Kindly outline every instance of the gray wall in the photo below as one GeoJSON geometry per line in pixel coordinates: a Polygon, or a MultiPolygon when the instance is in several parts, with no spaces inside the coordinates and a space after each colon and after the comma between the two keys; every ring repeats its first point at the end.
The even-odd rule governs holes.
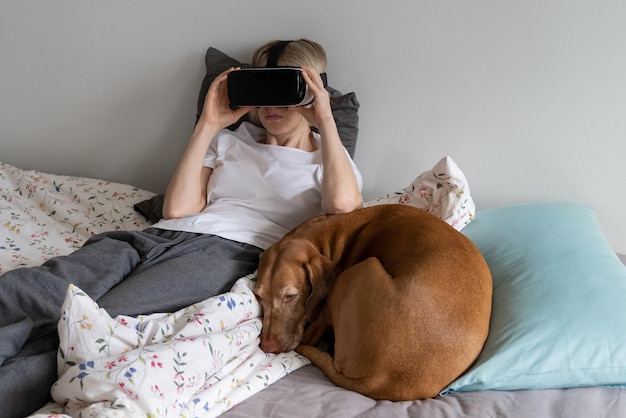
{"type": "Polygon", "coordinates": [[[161,192],[192,130],[198,88],[203,76],[203,53],[211,45],[245,61],[257,45],[270,39],[313,38],[327,47],[331,84],[343,91],[356,91],[361,103],[361,131],[356,160],[364,175],[366,199],[403,187],[444,155],[451,155],[468,176],[478,208],[539,201],[575,201],[593,206],[614,249],[626,254],[625,178],[626,125],[626,2],[602,0],[477,0],[365,2],[361,0],[179,1],[152,0],[118,1],[56,1],[4,0],[0,5],[0,159],[23,168],[112,179],[161,192]]]}

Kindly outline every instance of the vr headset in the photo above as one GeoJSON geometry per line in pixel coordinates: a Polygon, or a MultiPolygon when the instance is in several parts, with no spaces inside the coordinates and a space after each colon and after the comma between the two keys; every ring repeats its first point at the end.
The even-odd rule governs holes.
{"type": "MultiPolygon", "coordinates": [[[[270,48],[266,67],[260,67],[246,68],[229,73],[227,82],[228,94],[231,108],[244,107],[285,107],[306,105],[313,102],[313,95],[308,89],[300,68],[294,67],[277,66],[277,61],[285,47],[290,41],[282,41],[277,43],[270,48]]],[[[326,73],[322,77],[326,86],[326,73]]]]}
{"type": "Polygon", "coordinates": [[[305,105],[313,102],[313,96],[308,90],[300,69],[295,67],[274,67],[270,68],[249,68],[231,72],[228,77],[228,93],[231,107],[242,107],[246,106],[257,107],[283,107],[305,105]]]}

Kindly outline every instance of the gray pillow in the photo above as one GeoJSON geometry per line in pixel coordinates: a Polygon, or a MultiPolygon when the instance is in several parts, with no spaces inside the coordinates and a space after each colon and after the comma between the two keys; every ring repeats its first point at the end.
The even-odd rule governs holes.
{"type": "MultiPolygon", "coordinates": [[[[331,87],[326,87],[331,97],[331,107],[341,141],[351,157],[354,158],[358,135],[358,117],[359,103],[354,92],[352,92],[344,95],[337,90],[331,87]]],[[[235,59],[212,47],[208,47],[205,57],[206,74],[203,80],[198,97],[196,123],[201,115],[206,94],[211,83],[215,77],[230,67],[250,67],[250,64],[242,63],[235,59]]],[[[245,116],[234,124],[228,127],[234,130],[242,121],[247,120],[247,116],[245,116]]]]}

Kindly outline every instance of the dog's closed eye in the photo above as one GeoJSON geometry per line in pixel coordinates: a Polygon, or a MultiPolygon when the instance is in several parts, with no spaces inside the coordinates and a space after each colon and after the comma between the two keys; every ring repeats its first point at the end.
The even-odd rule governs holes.
{"type": "Polygon", "coordinates": [[[296,293],[288,293],[282,296],[282,300],[284,303],[288,303],[294,301],[298,296],[298,294],[296,293]]]}

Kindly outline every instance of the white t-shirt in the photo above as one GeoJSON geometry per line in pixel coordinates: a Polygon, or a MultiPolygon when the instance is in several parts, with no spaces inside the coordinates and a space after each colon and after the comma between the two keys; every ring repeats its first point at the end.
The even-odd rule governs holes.
{"type": "MultiPolygon", "coordinates": [[[[265,136],[263,129],[245,122],[235,131],[222,130],[213,140],[204,161],[204,165],[213,169],[208,185],[208,204],[201,213],[179,219],[163,220],[152,226],[158,228],[216,235],[232,240],[246,243],[265,249],[281,238],[287,232],[308,218],[322,213],[321,204],[321,194],[323,170],[319,136],[315,135],[318,150],[309,152],[296,148],[259,143],[265,136]]],[[[362,187],[362,177],[354,163],[350,160],[360,188],[362,187]]]]}

